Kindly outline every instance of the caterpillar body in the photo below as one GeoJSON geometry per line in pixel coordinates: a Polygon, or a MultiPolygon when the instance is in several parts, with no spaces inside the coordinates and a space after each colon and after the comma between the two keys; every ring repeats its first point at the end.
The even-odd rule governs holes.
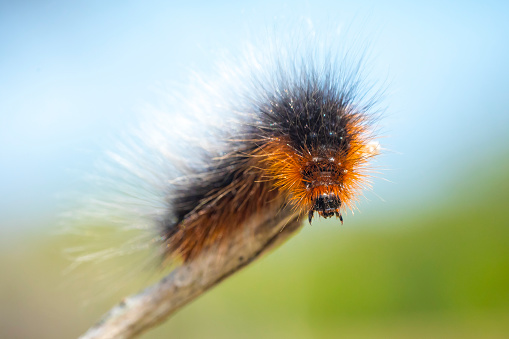
{"type": "Polygon", "coordinates": [[[194,85],[180,95],[172,95],[170,106],[151,113],[147,123],[140,128],[130,142],[124,143],[119,151],[109,155],[114,164],[109,180],[117,193],[103,205],[111,212],[112,206],[122,210],[129,223],[147,225],[158,232],[158,242],[163,246],[164,258],[191,261],[204,251],[214,248],[219,254],[234,233],[241,232],[249,220],[262,213],[276,214],[283,209],[290,209],[303,220],[311,222],[315,216],[326,218],[335,217],[343,224],[342,210],[353,207],[362,189],[369,185],[369,160],[379,152],[374,139],[374,123],[377,115],[371,111],[377,95],[369,95],[362,81],[361,64],[347,60],[344,55],[332,53],[325,47],[314,44],[304,44],[285,48],[266,48],[269,54],[250,47],[240,62],[226,62],[212,79],[196,77],[194,85]],[[124,189],[118,189],[120,180],[124,189]]]}

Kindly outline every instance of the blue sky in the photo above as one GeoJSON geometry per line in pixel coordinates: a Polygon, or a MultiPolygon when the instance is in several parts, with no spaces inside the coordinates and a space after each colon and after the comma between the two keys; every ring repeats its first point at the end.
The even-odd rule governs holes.
{"type": "Polygon", "coordinates": [[[175,4],[163,1],[117,1],[105,2],[25,1],[0,4],[0,192],[0,220],[4,229],[8,227],[24,228],[52,218],[58,202],[57,196],[79,182],[79,172],[88,170],[112,137],[119,134],[146,104],[158,100],[157,92],[171,84],[187,81],[190,69],[205,70],[212,67],[220,51],[238,48],[246,38],[279,21],[306,17],[319,26],[323,23],[344,24],[348,31],[370,39],[373,58],[372,77],[380,77],[388,86],[383,105],[388,107],[381,124],[385,137],[380,141],[389,151],[378,162],[387,181],[377,180],[369,204],[363,204],[363,213],[389,212],[409,206],[418,206],[443,193],[443,186],[458,178],[465,168],[473,168],[481,161],[489,163],[499,150],[507,150],[509,130],[509,65],[509,6],[507,2],[426,1],[421,3],[397,1],[377,2],[306,1],[278,2],[265,1],[237,2],[192,2],[175,4]]]}

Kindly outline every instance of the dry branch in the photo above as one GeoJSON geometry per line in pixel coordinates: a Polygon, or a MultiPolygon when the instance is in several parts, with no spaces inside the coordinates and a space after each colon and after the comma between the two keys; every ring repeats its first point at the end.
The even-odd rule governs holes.
{"type": "Polygon", "coordinates": [[[108,338],[131,338],[162,322],[177,310],[226,278],[288,238],[300,228],[301,223],[297,214],[289,209],[285,209],[278,212],[272,211],[265,211],[252,218],[239,228],[246,231],[237,232],[232,238],[226,251],[219,257],[211,253],[205,253],[191,262],[182,265],[178,267],[156,284],[135,295],[126,298],[113,308],[95,325],[79,338],[85,339],[108,338]],[[249,241],[246,241],[246,232],[249,232],[249,241]]]}

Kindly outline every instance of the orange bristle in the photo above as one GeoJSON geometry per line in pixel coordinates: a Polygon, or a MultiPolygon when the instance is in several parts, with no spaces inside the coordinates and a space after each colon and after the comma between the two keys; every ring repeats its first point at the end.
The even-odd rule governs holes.
{"type": "Polygon", "coordinates": [[[347,149],[340,147],[331,147],[325,150],[318,147],[309,149],[297,150],[289,145],[289,141],[282,138],[277,138],[269,141],[262,150],[266,171],[266,178],[274,181],[275,186],[283,192],[287,193],[295,208],[306,212],[312,208],[313,201],[323,194],[328,194],[332,193],[340,199],[343,207],[352,209],[362,189],[369,185],[369,176],[366,172],[369,159],[377,154],[370,145],[371,134],[361,118],[357,115],[357,119],[353,119],[347,126],[347,134],[350,141],[347,149]],[[321,180],[326,183],[312,187],[306,186],[321,180]]]}

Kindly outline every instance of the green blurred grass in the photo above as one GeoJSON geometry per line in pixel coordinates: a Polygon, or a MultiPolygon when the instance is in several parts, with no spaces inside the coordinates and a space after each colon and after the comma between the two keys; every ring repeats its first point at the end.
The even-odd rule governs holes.
{"type": "MultiPolygon", "coordinates": [[[[404,338],[507,338],[509,331],[509,223],[508,219],[509,185],[509,161],[483,168],[474,167],[452,178],[435,202],[404,211],[391,211],[377,218],[349,217],[345,226],[341,227],[334,222],[323,222],[304,227],[303,231],[273,253],[234,276],[181,311],[162,326],[146,334],[142,338],[259,338],[291,337],[296,338],[377,338],[381,337],[404,338]]],[[[69,245],[70,237],[41,243],[29,251],[10,252],[0,258],[1,271],[9,273],[1,278],[6,284],[0,295],[0,337],[68,338],[78,336],[115,302],[128,291],[147,283],[150,274],[135,274],[118,286],[111,280],[105,285],[96,285],[96,272],[72,272],[72,283],[61,287],[70,277],[59,274],[66,265],[58,249],[69,245]],[[93,299],[91,306],[82,307],[83,295],[95,296],[101,292],[108,297],[93,299]]],[[[116,263],[129,271],[131,259],[125,258],[116,263]]]]}

